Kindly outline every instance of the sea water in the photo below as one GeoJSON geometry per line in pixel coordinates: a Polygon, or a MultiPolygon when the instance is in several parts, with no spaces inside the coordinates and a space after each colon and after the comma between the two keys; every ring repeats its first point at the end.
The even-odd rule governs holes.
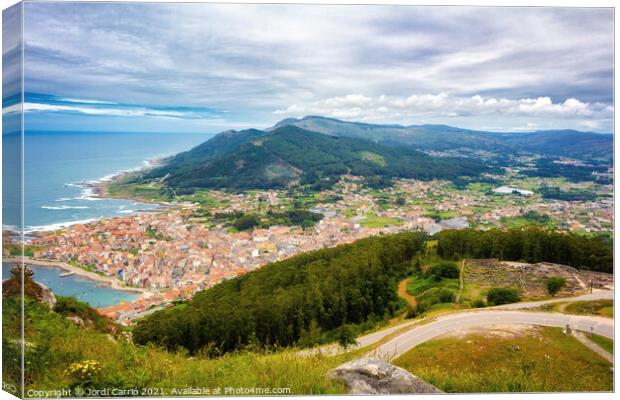
{"type": "MultiPolygon", "coordinates": [[[[76,275],[60,276],[64,271],[59,268],[53,267],[29,266],[27,267],[34,272],[33,279],[45,285],[56,294],[75,297],[79,300],[83,301],[96,308],[108,307],[123,302],[131,302],[139,297],[139,293],[135,292],[116,290],[94,281],[76,275]]],[[[12,265],[8,264],[3,264],[2,269],[2,279],[9,279],[12,265]]]]}
{"type": "MultiPolygon", "coordinates": [[[[27,132],[24,139],[24,227],[27,232],[55,229],[77,223],[87,222],[102,218],[131,215],[158,206],[129,200],[96,198],[83,183],[104,180],[120,172],[143,167],[148,160],[170,156],[203,142],[213,135],[207,134],[154,133],[57,132],[27,132]]],[[[62,269],[33,266],[34,278],[47,286],[57,294],[76,297],[95,307],[103,307],[117,304],[122,301],[132,301],[138,297],[138,293],[116,290],[106,286],[99,287],[97,282],[73,275],[61,277],[62,269]]],[[[3,226],[18,226],[19,214],[6,208],[3,213],[3,226]]],[[[3,280],[9,276],[10,267],[3,265],[3,280]]]]}
{"type": "MultiPolygon", "coordinates": [[[[119,172],[143,167],[148,160],[170,156],[190,148],[207,140],[211,134],[153,133],[58,132],[39,132],[26,132],[24,143],[24,225],[25,231],[49,230],[75,223],[86,222],[101,218],[130,215],[142,210],[157,208],[155,204],[147,204],[129,200],[96,198],[83,183],[108,179],[119,172]]],[[[17,225],[15,221],[7,220],[2,225],[17,225]]]]}

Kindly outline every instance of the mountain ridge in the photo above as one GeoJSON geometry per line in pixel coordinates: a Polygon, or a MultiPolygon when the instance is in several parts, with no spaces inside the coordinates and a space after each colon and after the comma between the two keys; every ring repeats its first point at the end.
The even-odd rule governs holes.
{"type": "Polygon", "coordinates": [[[536,153],[543,153],[548,155],[573,157],[581,159],[588,158],[600,158],[610,162],[613,156],[613,134],[581,131],[570,129],[543,130],[528,132],[497,132],[473,130],[443,125],[429,124],[413,125],[377,124],[344,121],[335,118],[318,116],[307,116],[300,118],[287,118],[276,123],[271,129],[290,125],[331,135],[363,138],[392,146],[409,146],[421,150],[436,150],[441,151],[468,148],[475,150],[485,150],[494,152],[513,151],[536,153]]]}
{"type": "Polygon", "coordinates": [[[489,169],[478,161],[455,158],[438,158],[410,148],[386,146],[363,138],[332,136],[288,125],[269,131],[248,130],[222,133],[202,144],[169,160],[167,164],[148,173],[146,179],[161,178],[167,186],[175,188],[204,188],[259,189],[288,187],[296,183],[324,186],[334,183],[340,175],[351,174],[381,180],[387,180],[397,177],[427,180],[435,178],[452,179],[462,176],[476,175],[489,169]]]}

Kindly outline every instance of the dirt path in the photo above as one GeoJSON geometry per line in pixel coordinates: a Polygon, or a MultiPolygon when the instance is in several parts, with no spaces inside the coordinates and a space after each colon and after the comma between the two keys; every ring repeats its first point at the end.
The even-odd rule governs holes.
{"type": "Polygon", "coordinates": [[[459,303],[460,302],[460,298],[463,291],[464,285],[464,274],[465,260],[464,258],[461,262],[459,277],[459,289],[457,294],[455,298],[455,303],[459,303]]]}
{"type": "Polygon", "coordinates": [[[613,355],[603,348],[589,339],[584,333],[580,332],[575,332],[574,337],[587,347],[608,361],[613,364],[614,360],[613,359],[613,355]]]}
{"type": "Polygon", "coordinates": [[[405,280],[401,281],[398,287],[398,295],[407,301],[410,306],[415,308],[417,304],[415,297],[408,293],[407,290],[408,283],[409,279],[403,279],[405,280]]]}

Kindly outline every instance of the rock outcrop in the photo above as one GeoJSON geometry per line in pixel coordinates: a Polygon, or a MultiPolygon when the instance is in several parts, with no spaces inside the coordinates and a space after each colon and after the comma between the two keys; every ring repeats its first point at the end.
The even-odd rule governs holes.
{"type": "MultiPolygon", "coordinates": [[[[24,285],[23,292],[26,296],[48,305],[50,309],[53,309],[57,301],[53,291],[43,284],[27,278],[24,285]]],[[[22,294],[22,290],[20,280],[14,277],[2,281],[2,293],[3,297],[9,297],[14,296],[19,298],[22,294]]]]}
{"type": "Polygon", "coordinates": [[[443,393],[438,388],[403,369],[377,359],[364,357],[344,364],[334,369],[330,370],[327,374],[328,377],[342,382],[346,385],[347,389],[350,394],[395,394],[418,393],[443,393]]]}
{"type": "Polygon", "coordinates": [[[35,281],[34,283],[39,286],[38,297],[37,299],[41,302],[47,304],[52,310],[56,304],[57,300],[52,290],[43,284],[35,281]]]}

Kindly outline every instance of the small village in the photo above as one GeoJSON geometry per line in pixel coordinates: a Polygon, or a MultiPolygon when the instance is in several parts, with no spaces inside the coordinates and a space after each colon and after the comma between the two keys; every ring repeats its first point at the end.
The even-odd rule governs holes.
{"type": "Polygon", "coordinates": [[[531,212],[548,217],[551,224],[558,220],[567,222],[557,228],[597,232],[607,229],[613,217],[613,204],[611,199],[583,202],[548,200],[510,193],[489,195],[480,190],[454,190],[448,182],[432,181],[398,180],[393,187],[376,190],[365,188],[358,177],[347,176],[332,188],[316,194],[307,205],[310,211],[322,215],[322,220],[310,227],[276,225],[238,232],[220,221],[202,217],[207,206],[209,214],[287,209],[290,205],[289,192],[275,190],[244,193],[208,192],[208,206],[189,198],[156,212],[145,212],[132,216],[106,219],[83,225],[74,225],[56,232],[43,234],[32,240],[35,258],[64,262],[107,276],[115,277],[127,287],[148,289],[140,298],[130,303],[122,303],[99,310],[100,314],[125,324],[152,311],[192,297],[195,293],[225,280],[239,276],[267,264],[305,252],[350,243],[361,238],[382,233],[393,233],[405,230],[420,230],[433,234],[445,229],[459,229],[469,227],[501,226],[503,222],[521,218],[531,212]]]}

